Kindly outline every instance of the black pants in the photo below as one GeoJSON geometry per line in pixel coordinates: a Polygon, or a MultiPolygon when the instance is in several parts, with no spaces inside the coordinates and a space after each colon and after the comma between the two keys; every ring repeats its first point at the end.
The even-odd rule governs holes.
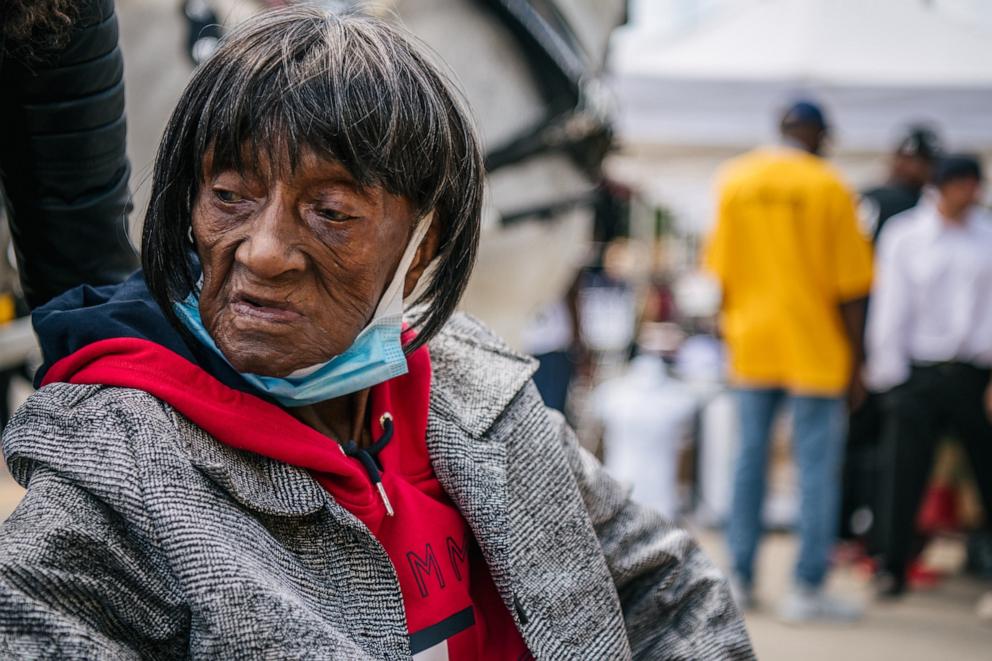
{"type": "Polygon", "coordinates": [[[850,413],[842,476],[839,539],[849,540],[861,537],[869,546],[868,551],[873,552],[874,538],[870,535],[864,536],[865,530],[855,530],[853,523],[855,512],[865,509],[871,513],[871,526],[874,531],[882,515],[878,507],[879,476],[881,471],[881,436],[882,416],[879,396],[871,393],[858,410],[850,413]]]}
{"type": "Polygon", "coordinates": [[[883,474],[880,504],[884,514],[879,519],[878,540],[883,556],[883,566],[900,584],[904,584],[907,563],[911,556],[916,516],[930,475],[937,443],[943,433],[950,432],[963,443],[971,462],[983,504],[987,528],[992,517],[992,428],[984,408],[984,393],[989,384],[990,370],[959,363],[914,367],[908,381],[882,396],[883,429],[883,474]]]}

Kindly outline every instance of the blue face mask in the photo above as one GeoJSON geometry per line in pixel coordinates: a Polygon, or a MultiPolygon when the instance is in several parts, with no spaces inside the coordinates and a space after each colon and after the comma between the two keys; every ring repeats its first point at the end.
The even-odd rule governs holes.
{"type": "MultiPolygon", "coordinates": [[[[406,373],[407,365],[401,342],[403,314],[403,290],[407,273],[421,241],[433,219],[429,216],[420,221],[398,266],[392,281],[385,291],[370,322],[359,334],[347,350],[323,363],[296,371],[284,377],[276,377],[246,373],[240,374],[248,383],[286,407],[298,407],[312,404],[360,391],[406,373]]],[[[173,307],[180,321],[198,340],[229,363],[203,324],[199,310],[199,288],[173,307]]],[[[414,297],[421,291],[430,274],[428,268],[414,297]]]]}

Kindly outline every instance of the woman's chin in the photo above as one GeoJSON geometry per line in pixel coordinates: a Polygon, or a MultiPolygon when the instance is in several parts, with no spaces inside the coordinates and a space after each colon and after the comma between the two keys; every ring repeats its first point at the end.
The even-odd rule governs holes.
{"type": "Polygon", "coordinates": [[[286,356],[292,352],[292,347],[288,346],[283,350],[268,348],[261,350],[255,347],[225,346],[225,342],[217,344],[233,368],[239,373],[270,377],[285,377],[294,372],[321,361],[303,364],[299,359],[288,363],[286,356]]]}

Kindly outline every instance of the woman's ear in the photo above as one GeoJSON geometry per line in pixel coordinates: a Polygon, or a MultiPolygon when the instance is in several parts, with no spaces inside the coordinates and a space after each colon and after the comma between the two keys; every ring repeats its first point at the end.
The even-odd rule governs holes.
{"type": "Polygon", "coordinates": [[[405,278],[403,297],[407,298],[412,294],[424,272],[437,255],[440,242],[440,223],[435,212],[431,212],[425,222],[431,222],[428,230],[420,244],[405,278]]]}

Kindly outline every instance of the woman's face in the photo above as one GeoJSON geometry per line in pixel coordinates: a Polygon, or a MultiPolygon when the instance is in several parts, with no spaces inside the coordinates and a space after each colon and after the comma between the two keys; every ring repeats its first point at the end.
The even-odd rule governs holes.
{"type": "MultiPolygon", "coordinates": [[[[195,199],[192,215],[193,234],[203,271],[200,311],[205,327],[233,366],[239,371],[281,377],[295,370],[323,362],[347,349],[364,326],[368,323],[406,247],[416,219],[408,200],[387,193],[382,187],[359,188],[343,166],[308,153],[292,173],[279,180],[266,181],[234,171],[212,171],[209,156],[204,163],[205,178],[195,199]]],[[[404,295],[409,294],[437,249],[436,222],[421,244],[406,279],[404,295]]]]}

